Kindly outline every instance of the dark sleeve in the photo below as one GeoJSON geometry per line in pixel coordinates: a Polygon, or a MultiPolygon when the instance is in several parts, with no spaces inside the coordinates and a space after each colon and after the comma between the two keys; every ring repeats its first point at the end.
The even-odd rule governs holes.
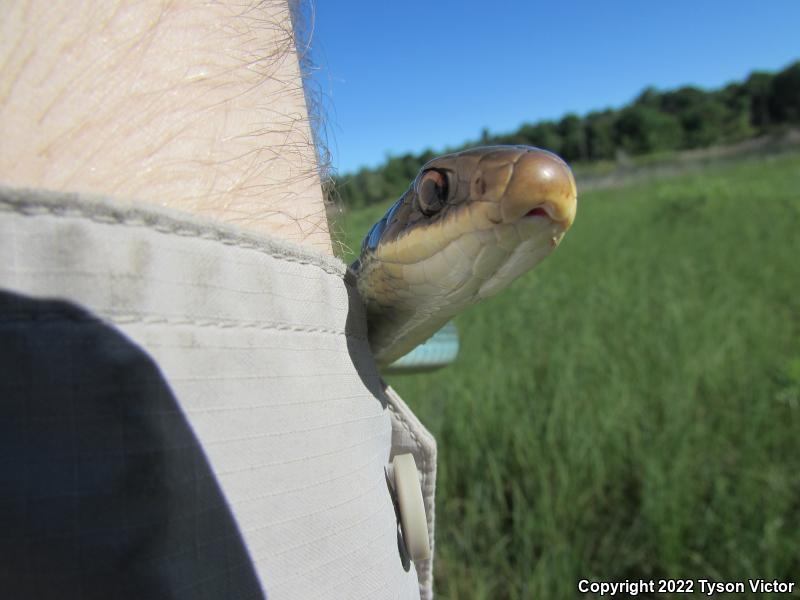
{"type": "Polygon", "coordinates": [[[149,355],[118,331],[81,308],[66,302],[34,299],[0,291],[0,598],[79,600],[137,599],[236,599],[265,598],[235,522],[200,445],[162,375],[149,355]]]}

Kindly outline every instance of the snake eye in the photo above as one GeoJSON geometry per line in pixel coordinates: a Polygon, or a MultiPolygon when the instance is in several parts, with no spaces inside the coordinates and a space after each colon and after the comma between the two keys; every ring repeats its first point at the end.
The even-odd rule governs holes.
{"type": "Polygon", "coordinates": [[[417,197],[421,211],[427,216],[431,216],[441,210],[444,206],[447,200],[448,194],[448,182],[447,177],[443,172],[432,169],[423,173],[420,178],[417,185],[417,197]]]}

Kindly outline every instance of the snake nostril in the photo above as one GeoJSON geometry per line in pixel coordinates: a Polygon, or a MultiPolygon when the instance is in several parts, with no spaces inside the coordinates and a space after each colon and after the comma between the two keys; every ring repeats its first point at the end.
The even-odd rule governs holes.
{"type": "Polygon", "coordinates": [[[475,181],[475,186],[479,193],[481,197],[485,195],[486,191],[486,182],[481,175],[478,175],[475,181]]]}

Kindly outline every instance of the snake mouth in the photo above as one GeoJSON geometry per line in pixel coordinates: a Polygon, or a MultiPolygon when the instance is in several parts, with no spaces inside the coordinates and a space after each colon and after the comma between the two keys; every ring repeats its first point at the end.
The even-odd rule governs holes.
{"type": "Polygon", "coordinates": [[[509,170],[503,193],[498,196],[502,218],[505,223],[512,223],[522,220],[545,218],[566,229],[570,227],[574,219],[577,206],[577,192],[574,177],[568,166],[558,157],[546,151],[535,149],[531,149],[521,154],[509,170]]]}
{"type": "Polygon", "coordinates": [[[534,208],[527,212],[523,217],[538,217],[551,218],[550,214],[547,211],[544,207],[540,206],[535,208],[534,208]]]}
{"type": "Polygon", "coordinates": [[[534,207],[523,215],[520,219],[521,222],[535,221],[545,221],[564,228],[565,230],[569,228],[574,217],[574,211],[563,215],[563,210],[557,205],[549,203],[545,203],[534,207]]]}

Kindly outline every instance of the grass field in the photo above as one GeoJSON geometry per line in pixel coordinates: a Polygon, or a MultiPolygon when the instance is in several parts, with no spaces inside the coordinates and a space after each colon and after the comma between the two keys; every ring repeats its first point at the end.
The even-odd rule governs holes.
{"type": "MultiPolygon", "coordinates": [[[[800,582],[800,153],[749,161],[663,181],[581,194],[576,224],[553,255],[501,295],[457,318],[463,349],[455,365],[432,374],[394,377],[390,381],[439,440],[435,573],[438,598],[576,598],[579,578],[613,581],[670,578],[746,581],[750,577],[800,582]]],[[[384,211],[382,207],[346,215],[340,220],[348,243],[354,249],[370,223],[384,211]]]]}

